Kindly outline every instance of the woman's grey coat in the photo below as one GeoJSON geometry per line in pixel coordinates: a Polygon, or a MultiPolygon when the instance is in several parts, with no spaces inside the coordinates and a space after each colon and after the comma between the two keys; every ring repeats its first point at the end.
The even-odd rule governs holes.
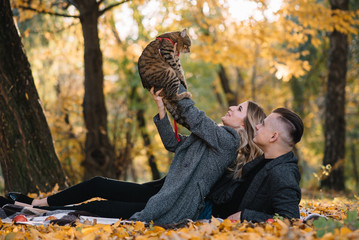
{"type": "Polygon", "coordinates": [[[189,126],[189,129],[192,133],[188,136],[180,136],[181,142],[177,141],[171,125],[167,116],[160,120],[158,114],[153,118],[165,147],[168,151],[175,152],[175,155],[166,178],[163,186],[160,191],[149,200],[144,210],[136,213],[129,219],[144,221],[148,222],[152,220],[156,223],[165,224],[183,221],[186,219],[197,219],[203,209],[205,204],[204,200],[214,183],[222,176],[228,165],[236,159],[240,140],[239,134],[233,128],[225,126],[219,126],[212,120],[206,116],[204,112],[195,107],[193,101],[189,99],[183,99],[178,104],[178,110],[182,112],[181,116],[189,126]]]}

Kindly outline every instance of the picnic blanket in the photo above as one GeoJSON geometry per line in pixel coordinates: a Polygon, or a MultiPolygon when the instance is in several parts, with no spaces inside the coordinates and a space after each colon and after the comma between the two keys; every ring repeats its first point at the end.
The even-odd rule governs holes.
{"type": "MultiPolygon", "coordinates": [[[[68,225],[74,226],[78,223],[86,224],[90,225],[101,224],[111,225],[119,221],[122,224],[132,224],[136,222],[134,221],[123,220],[118,218],[107,218],[96,216],[90,213],[84,211],[70,210],[63,210],[45,211],[41,209],[26,207],[10,204],[6,204],[0,210],[0,218],[3,223],[14,223],[15,217],[21,215],[25,217],[25,221],[16,221],[16,224],[37,225],[42,225],[46,226],[50,224],[57,224],[61,226],[68,225]]],[[[302,208],[300,209],[301,215],[301,220],[304,222],[317,219],[320,217],[328,218],[326,216],[310,212],[308,209],[302,208]]],[[[188,219],[180,223],[176,223],[163,225],[158,225],[166,228],[172,228],[183,227],[192,221],[188,219]]],[[[208,222],[211,220],[201,220],[201,222],[208,222]]],[[[217,218],[221,223],[224,219],[217,218]]],[[[145,223],[145,225],[149,226],[149,223],[145,223]]]]}
{"type": "MultiPolygon", "coordinates": [[[[41,209],[26,207],[10,204],[6,204],[0,210],[0,218],[3,223],[13,223],[15,217],[21,215],[25,217],[25,221],[16,221],[17,224],[36,225],[46,225],[50,224],[67,225],[72,225],[77,222],[81,223],[94,224],[113,224],[120,220],[119,218],[104,218],[96,216],[90,213],[84,211],[68,210],[63,210],[45,211],[41,209]]],[[[123,224],[132,223],[131,221],[122,220],[123,224]]]]}
{"type": "MultiPolygon", "coordinates": [[[[92,214],[88,212],[75,210],[60,210],[48,211],[36,208],[26,207],[10,204],[5,204],[0,210],[0,218],[3,223],[13,224],[12,223],[28,225],[42,225],[46,226],[50,224],[56,224],[62,226],[67,225],[74,226],[78,223],[89,225],[102,224],[108,225],[112,225],[118,222],[122,225],[129,224],[135,224],[136,221],[123,220],[119,218],[106,218],[97,216],[92,214]],[[16,217],[20,215],[22,215],[20,219],[23,219],[24,216],[26,221],[16,220],[16,217]]],[[[147,227],[151,225],[155,226],[159,226],[167,229],[185,227],[188,223],[193,221],[188,219],[183,221],[184,222],[169,224],[156,224],[143,222],[145,227],[147,227]]],[[[200,222],[209,222],[209,220],[203,220],[200,222]]]]}

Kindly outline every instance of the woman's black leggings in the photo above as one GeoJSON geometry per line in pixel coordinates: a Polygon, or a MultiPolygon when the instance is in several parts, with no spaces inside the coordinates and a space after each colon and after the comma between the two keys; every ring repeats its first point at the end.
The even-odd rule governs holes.
{"type": "Polygon", "coordinates": [[[49,207],[36,207],[39,208],[49,210],[56,210],[60,209],[69,210],[77,210],[86,211],[99,216],[99,217],[128,218],[136,212],[141,211],[145,206],[148,200],[159,191],[163,184],[164,179],[159,180],[142,184],[122,181],[101,177],[95,177],[68,188],[47,198],[49,207]],[[100,197],[107,200],[101,201],[93,201],[72,206],[64,206],[66,205],[80,203],[95,197],[100,197]]]}

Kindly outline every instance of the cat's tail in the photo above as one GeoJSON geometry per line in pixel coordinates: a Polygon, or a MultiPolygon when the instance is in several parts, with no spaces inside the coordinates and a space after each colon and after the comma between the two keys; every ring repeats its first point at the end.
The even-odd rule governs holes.
{"type": "Polygon", "coordinates": [[[177,106],[176,102],[165,99],[163,99],[164,104],[169,113],[170,113],[175,121],[179,124],[189,129],[189,125],[186,123],[185,119],[181,117],[181,113],[177,106]]]}

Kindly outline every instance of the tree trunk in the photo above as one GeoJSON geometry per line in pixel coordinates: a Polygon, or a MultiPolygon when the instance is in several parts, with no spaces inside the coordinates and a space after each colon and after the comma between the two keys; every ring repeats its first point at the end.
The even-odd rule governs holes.
{"type": "Polygon", "coordinates": [[[251,85],[251,94],[253,101],[256,101],[256,86],[257,70],[257,65],[256,60],[254,64],[252,67],[251,85]]]}
{"type": "Polygon", "coordinates": [[[46,192],[51,191],[57,182],[61,188],[67,187],[66,179],[54,149],[52,137],[44,114],[34,82],[29,62],[25,54],[21,40],[16,28],[10,6],[9,0],[2,0],[0,3],[0,160],[4,178],[6,191],[19,191],[24,193],[41,191],[46,192]]]}
{"type": "Polygon", "coordinates": [[[144,146],[147,150],[148,162],[151,169],[152,177],[153,180],[159,179],[160,178],[160,174],[156,163],[152,145],[151,140],[147,131],[146,126],[146,122],[144,116],[144,111],[143,109],[139,109],[137,112],[137,119],[140,131],[144,142],[144,146]]]}
{"type": "MultiPolygon", "coordinates": [[[[236,66],[235,71],[236,69],[237,82],[237,86],[238,92],[245,92],[245,85],[243,77],[241,72],[238,66],[237,68],[236,66]]],[[[242,100],[243,94],[239,95],[241,94],[237,93],[237,104],[238,104],[244,100],[242,100]],[[239,97],[240,96],[242,97],[239,97]]]]}
{"type": "MultiPolygon", "coordinates": [[[[128,126],[126,130],[126,142],[125,147],[121,148],[119,156],[119,160],[117,161],[115,166],[117,175],[116,176],[117,179],[122,179],[127,180],[128,178],[128,172],[132,173],[133,172],[128,170],[130,169],[133,164],[132,163],[132,159],[131,155],[133,147],[132,135],[131,131],[131,127],[132,126],[128,126]]],[[[132,123],[129,123],[129,125],[132,125],[132,123]]]]}
{"type": "MultiPolygon", "coordinates": [[[[146,121],[144,115],[145,112],[143,108],[141,108],[136,111],[136,116],[140,132],[144,142],[144,147],[146,148],[147,152],[148,159],[148,163],[150,167],[152,175],[152,179],[155,180],[160,178],[160,173],[159,171],[156,163],[154,154],[151,140],[148,132],[146,128],[146,121]]],[[[143,101],[137,93],[137,88],[135,85],[133,88],[132,86],[131,97],[130,95],[131,101],[136,101],[136,104],[143,102],[143,101]]]]}
{"type": "Polygon", "coordinates": [[[224,104],[224,101],[223,103],[222,98],[219,92],[220,91],[216,89],[218,88],[214,85],[212,85],[212,90],[215,95],[217,100],[221,107],[221,108],[226,109],[228,106],[224,104]]]}
{"type": "Polygon", "coordinates": [[[297,77],[292,77],[290,81],[290,86],[292,91],[293,97],[293,110],[301,116],[305,115],[304,114],[304,104],[306,101],[304,97],[304,89],[303,84],[301,84],[297,77]]]}
{"type": "Polygon", "coordinates": [[[224,68],[223,65],[220,65],[220,68],[218,74],[220,78],[220,81],[226,97],[227,102],[229,106],[234,106],[238,105],[237,98],[237,93],[235,93],[231,90],[230,85],[230,83],[228,77],[224,68]]]}
{"type": "Polygon", "coordinates": [[[352,142],[351,145],[351,158],[353,166],[353,173],[355,181],[355,185],[358,191],[359,189],[359,177],[356,157],[356,147],[355,143],[352,142]]]}
{"type": "MultiPolygon", "coordinates": [[[[329,72],[328,75],[325,116],[325,124],[324,128],[325,134],[325,145],[323,165],[331,164],[332,170],[327,178],[323,179],[321,183],[321,187],[329,188],[335,190],[345,190],[344,179],[345,140],[346,123],[345,122],[345,92],[347,67],[348,45],[348,39],[346,34],[342,34],[336,30],[330,34],[329,72]]],[[[348,10],[348,0],[331,0],[331,8],[334,9],[348,10]]]]}
{"type": "Polygon", "coordinates": [[[83,110],[86,129],[87,129],[85,147],[85,158],[84,163],[85,173],[84,178],[87,179],[98,175],[116,178],[116,169],[114,166],[116,160],[114,148],[110,143],[107,132],[107,112],[105,104],[105,100],[103,90],[103,84],[102,53],[100,47],[98,32],[98,24],[99,10],[97,0],[74,1],[74,2],[80,13],[80,18],[84,40],[84,61],[85,79],[84,83],[85,91],[83,103],[83,110]]]}

